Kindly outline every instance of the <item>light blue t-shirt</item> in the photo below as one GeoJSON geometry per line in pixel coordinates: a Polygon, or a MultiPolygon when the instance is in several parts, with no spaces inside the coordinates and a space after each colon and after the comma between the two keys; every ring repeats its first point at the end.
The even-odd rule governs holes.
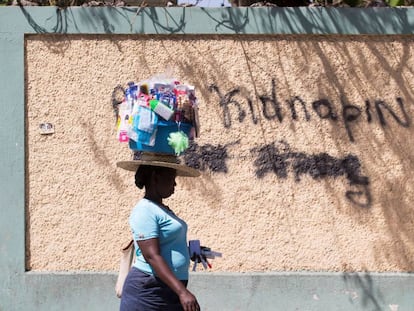
{"type": "MultiPolygon", "coordinates": [[[[172,212],[162,208],[151,201],[144,198],[138,202],[133,209],[129,219],[129,223],[132,231],[133,237],[136,241],[145,240],[158,237],[160,246],[160,253],[172,271],[179,280],[188,280],[190,260],[187,244],[187,224],[172,212]]],[[[155,272],[149,264],[145,260],[139,247],[136,252],[137,256],[134,266],[145,273],[155,275],[155,272]]]]}

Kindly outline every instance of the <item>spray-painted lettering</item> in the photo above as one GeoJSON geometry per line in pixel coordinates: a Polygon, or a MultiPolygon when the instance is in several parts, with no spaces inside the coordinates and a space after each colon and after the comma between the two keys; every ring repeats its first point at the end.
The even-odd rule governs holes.
{"type": "MultiPolygon", "coordinates": [[[[396,101],[399,111],[383,100],[379,99],[373,101],[375,109],[373,112],[370,99],[366,99],[362,107],[349,103],[346,97],[342,95],[339,100],[341,105],[339,109],[335,107],[330,99],[326,98],[315,99],[311,104],[311,108],[317,117],[331,121],[335,124],[342,123],[347,133],[348,138],[351,142],[355,141],[353,130],[353,126],[356,122],[365,120],[361,118],[364,116],[367,123],[372,123],[375,115],[381,127],[386,127],[389,122],[386,117],[391,116],[399,126],[406,128],[410,127],[411,123],[411,119],[406,110],[403,99],[397,96],[396,101]]],[[[258,124],[258,113],[253,106],[253,99],[247,96],[242,96],[239,86],[224,94],[215,84],[209,86],[210,91],[216,93],[219,98],[219,105],[222,109],[223,113],[223,126],[229,129],[232,125],[232,114],[235,110],[230,108],[234,105],[236,107],[236,119],[240,122],[244,122],[249,114],[253,124],[258,124]]],[[[277,89],[275,79],[271,80],[271,93],[258,95],[257,98],[261,106],[261,112],[265,120],[271,121],[276,120],[280,123],[284,122],[287,114],[282,103],[277,97],[277,89]]],[[[311,115],[309,111],[308,104],[299,96],[295,96],[284,101],[287,105],[292,120],[298,121],[298,109],[302,109],[305,122],[311,121],[311,115]]]]}
{"type": "Polygon", "coordinates": [[[208,144],[200,146],[196,143],[192,142],[189,148],[185,151],[184,156],[184,160],[185,164],[189,166],[199,170],[204,171],[208,169],[214,172],[218,172],[227,173],[228,171],[226,161],[229,157],[227,150],[228,145],[215,145],[208,144]]]}
{"type": "Polygon", "coordinates": [[[257,156],[254,162],[257,177],[262,178],[269,173],[274,173],[279,178],[287,178],[289,169],[293,172],[296,181],[299,182],[302,175],[306,174],[317,180],[323,178],[345,176],[348,180],[349,186],[356,186],[359,191],[346,191],[346,197],[355,204],[362,207],[369,207],[371,203],[371,197],[369,189],[369,178],[361,175],[361,165],[357,156],[349,154],[343,158],[336,158],[326,153],[310,155],[300,152],[295,152],[291,151],[289,145],[285,142],[281,142],[281,146],[279,148],[273,143],[250,150],[257,156]]]}
{"type": "MultiPolygon", "coordinates": [[[[360,207],[370,207],[372,200],[369,187],[370,183],[368,177],[361,174],[361,163],[357,156],[350,154],[342,158],[336,158],[326,153],[322,153],[310,155],[302,152],[293,152],[287,143],[282,141],[277,145],[273,143],[266,145],[252,148],[250,157],[254,158],[253,163],[256,169],[256,175],[259,179],[270,173],[274,173],[278,178],[283,179],[288,178],[289,172],[293,173],[296,182],[300,182],[303,175],[308,175],[317,181],[326,178],[337,178],[342,176],[346,178],[351,189],[346,191],[345,197],[354,204],[360,207]]],[[[231,145],[238,144],[239,140],[233,143],[226,145],[213,145],[209,144],[201,146],[193,142],[184,155],[185,164],[202,171],[210,170],[214,172],[227,173],[228,169],[226,161],[231,158],[237,158],[241,156],[237,154],[234,155],[229,153],[228,148],[231,145]]]]}

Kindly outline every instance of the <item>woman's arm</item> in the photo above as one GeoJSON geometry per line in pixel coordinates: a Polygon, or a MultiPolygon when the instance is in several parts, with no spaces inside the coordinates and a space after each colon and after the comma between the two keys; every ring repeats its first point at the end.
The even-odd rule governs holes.
{"type": "Polygon", "coordinates": [[[200,309],[199,305],[194,295],[189,291],[186,288],[181,281],[177,279],[165,261],[162,257],[160,253],[159,243],[158,238],[152,238],[152,239],[137,241],[140,249],[145,259],[151,266],[154,270],[159,278],[177,294],[184,309],[184,311],[199,311],[200,309]]]}

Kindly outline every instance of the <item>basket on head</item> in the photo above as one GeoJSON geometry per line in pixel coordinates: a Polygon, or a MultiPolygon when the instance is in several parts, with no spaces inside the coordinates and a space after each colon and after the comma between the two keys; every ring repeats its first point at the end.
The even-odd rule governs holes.
{"type": "Polygon", "coordinates": [[[194,137],[198,137],[199,131],[198,105],[194,87],[182,84],[175,79],[168,79],[153,78],[137,83],[130,82],[124,92],[125,96],[123,100],[116,109],[118,130],[117,134],[119,141],[128,143],[129,148],[134,152],[134,160],[117,162],[117,166],[134,172],[141,165],[154,165],[175,168],[178,176],[199,176],[198,171],[187,166],[180,164],[178,157],[189,147],[189,143],[194,137]]]}

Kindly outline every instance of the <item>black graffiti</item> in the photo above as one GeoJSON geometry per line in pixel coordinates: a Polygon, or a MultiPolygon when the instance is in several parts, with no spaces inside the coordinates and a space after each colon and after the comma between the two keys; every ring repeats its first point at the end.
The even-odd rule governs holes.
{"type": "Polygon", "coordinates": [[[280,103],[277,99],[276,94],[276,84],[274,79],[272,79],[272,88],[271,95],[270,97],[266,95],[259,95],[258,97],[262,104],[262,110],[263,114],[266,119],[271,120],[276,118],[281,122],[283,121],[283,117],[280,103]]]}
{"type": "MultiPolygon", "coordinates": [[[[401,97],[396,97],[396,102],[400,111],[399,113],[388,103],[380,99],[373,100],[375,110],[373,111],[371,104],[371,100],[366,99],[362,107],[348,102],[346,96],[341,95],[339,100],[341,105],[339,108],[335,107],[332,100],[325,98],[318,99],[311,102],[311,106],[314,113],[322,120],[327,120],[335,124],[342,122],[347,134],[348,138],[351,142],[355,141],[353,130],[353,125],[364,120],[368,123],[372,123],[376,117],[380,125],[384,128],[388,125],[387,117],[391,116],[399,126],[406,128],[410,127],[411,123],[411,119],[406,110],[404,102],[401,97]]],[[[253,99],[242,94],[239,87],[237,87],[224,94],[221,91],[218,86],[212,84],[209,88],[210,92],[216,93],[219,98],[219,105],[222,109],[223,113],[223,126],[229,129],[232,125],[232,112],[235,109],[230,109],[233,104],[236,108],[236,118],[240,123],[245,121],[249,114],[253,124],[257,124],[259,117],[257,109],[254,110],[253,99]]],[[[257,97],[261,107],[261,112],[265,120],[271,121],[276,119],[280,123],[284,122],[287,114],[284,110],[282,103],[277,97],[276,81],[272,78],[271,83],[271,94],[258,94],[257,97]]],[[[294,96],[284,101],[287,105],[291,119],[297,121],[299,120],[298,113],[300,108],[303,112],[305,122],[311,121],[311,115],[307,107],[309,105],[299,96],[294,96]]]]}
{"type": "MultiPolygon", "coordinates": [[[[287,101],[289,105],[291,112],[292,119],[297,120],[297,115],[295,107],[295,103],[298,102],[301,104],[304,112],[306,121],[309,121],[310,119],[310,115],[307,110],[306,107],[306,103],[298,96],[296,96],[291,99],[287,101]]],[[[319,107],[318,103],[315,102],[314,107],[315,110],[315,111],[319,111],[319,107]],[[316,107],[317,105],[317,108],[315,108],[316,107]]],[[[319,103],[322,104],[323,102],[319,103]]]]}
{"type": "Polygon", "coordinates": [[[322,153],[314,155],[310,155],[300,152],[291,152],[287,145],[282,152],[278,149],[274,143],[272,143],[258,148],[253,148],[252,152],[256,153],[257,157],[254,163],[257,168],[257,177],[262,178],[267,172],[274,172],[279,178],[286,178],[289,164],[291,164],[295,177],[296,181],[300,181],[301,175],[307,174],[316,179],[327,177],[331,177],[346,176],[350,184],[369,185],[368,178],[360,175],[360,170],[361,166],[358,158],[354,155],[348,155],[343,158],[335,158],[326,153],[322,153]]]}
{"type": "MultiPolygon", "coordinates": [[[[220,98],[219,105],[223,110],[223,123],[224,127],[228,128],[231,127],[231,114],[230,112],[229,105],[234,104],[238,109],[238,121],[242,123],[246,115],[246,113],[243,109],[240,103],[236,100],[233,98],[237,95],[240,94],[240,89],[236,88],[224,95],[223,96],[217,86],[213,85],[211,85],[208,89],[212,92],[216,92],[220,98]]],[[[252,107],[251,102],[250,105],[252,107]]]]}
{"type": "Polygon", "coordinates": [[[359,185],[360,190],[356,191],[350,190],[346,191],[345,195],[347,199],[351,201],[354,204],[360,207],[368,208],[371,206],[372,200],[371,193],[368,185],[361,185],[360,187],[359,185]]]}
{"type": "Polygon", "coordinates": [[[214,172],[218,172],[227,173],[228,171],[226,161],[229,157],[227,150],[228,145],[215,145],[208,144],[201,146],[194,142],[192,142],[189,148],[185,151],[184,156],[183,155],[185,164],[189,166],[199,170],[204,171],[208,169],[214,172]]]}
{"type": "Polygon", "coordinates": [[[292,152],[288,144],[282,141],[280,148],[273,143],[250,150],[256,157],[254,164],[256,168],[256,177],[262,178],[269,173],[274,173],[279,178],[288,178],[289,167],[293,173],[297,182],[301,181],[301,176],[306,174],[317,180],[324,178],[331,177],[336,178],[342,176],[346,177],[350,186],[355,186],[358,190],[349,190],[344,195],[353,203],[362,207],[370,207],[372,199],[369,189],[369,178],[365,176],[361,175],[361,165],[357,156],[350,154],[342,158],[336,158],[326,153],[322,153],[313,155],[309,155],[302,152],[292,152]]]}
{"type": "MultiPolygon", "coordinates": [[[[320,99],[313,102],[312,103],[312,108],[321,119],[330,119],[336,121],[338,117],[337,117],[336,113],[333,112],[333,108],[329,100],[325,99],[320,99]]],[[[307,120],[310,120],[310,117],[308,117],[307,120]]]]}
{"type": "MultiPolygon", "coordinates": [[[[300,182],[302,176],[307,175],[311,176],[314,180],[321,180],[325,178],[332,178],[345,177],[348,183],[351,188],[345,192],[345,197],[354,204],[360,207],[370,207],[372,202],[369,178],[361,173],[361,164],[359,159],[356,155],[349,154],[342,158],[336,158],[326,153],[322,153],[311,155],[301,152],[296,152],[292,151],[287,143],[282,141],[278,144],[273,143],[266,145],[257,147],[250,149],[250,154],[249,159],[254,158],[255,174],[259,179],[270,173],[276,174],[277,178],[284,179],[288,178],[289,172],[293,173],[296,182],[300,182]]],[[[228,168],[226,161],[231,158],[242,158],[241,154],[230,154],[228,150],[229,146],[239,144],[240,140],[233,143],[225,145],[215,145],[209,144],[200,146],[193,141],[184,154],[184,161],[186,165],[204,171],[209,170],[220,173],[228,173],[228,168]]]]}

